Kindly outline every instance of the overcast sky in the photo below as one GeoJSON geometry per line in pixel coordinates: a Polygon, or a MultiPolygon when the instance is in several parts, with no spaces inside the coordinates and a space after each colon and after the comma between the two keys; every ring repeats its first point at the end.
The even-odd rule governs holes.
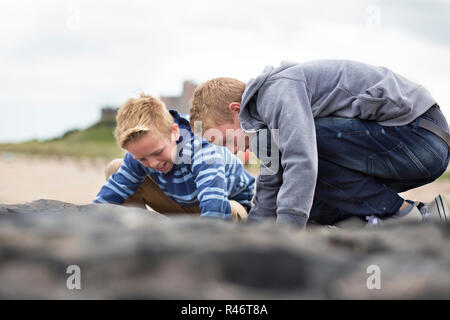
{"type": "Polygon", "coordinates": [[[304,61],[339,58],[352,59],[387,67],[425,86],[440,104],[446,115],[450,118],[450,1],[446,0],[340,0],[308,0],[246,1],[242,0],[210,1],[129,1],[0,0],[0,141],[21,141],[32,138],[42,139],[56,136],[71,128],[84,128],[99,119],[101,105],[119,104],[143,91],[156,96],[180,94],[182,80],[191,79],[198,83],[219,76],[229,76],[245,81],[258,75],[266,65],[278,65],[282,61],[304,61]]]}

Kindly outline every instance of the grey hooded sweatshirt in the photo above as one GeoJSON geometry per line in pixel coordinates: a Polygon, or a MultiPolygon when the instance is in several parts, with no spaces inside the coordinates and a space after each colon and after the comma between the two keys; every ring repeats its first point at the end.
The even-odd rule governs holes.
{"type": "MultiPolygon", "coordinates": [[[[249,81],[243,94],[239,117],[243,131],[256,133],[262,129],[278,129],[277,153],[272,152],[272,165],[278,161],[280,165],[279,169],[269,174],[263,170],[265,161],[261,161],[261,174],[258,178],[254,205],[249,214],[249,220],[258,220],[268,217],[276,218],[277,223],[294,224],[302,228],[306,226],[313,201],[318,169],[318,160],[314,118],[335,116],[376,121],[385,126],[399,126],[408,124],[432,106],[436,102],[424,87],[410,81],[386,68],[348,60],[321,60],[301,64],[287,63],[277,68],[267,67],[260,76],[249,81]]],[[[256,153],[256,148],[260,135],[251,144],[252,151],[256,153]]]]}

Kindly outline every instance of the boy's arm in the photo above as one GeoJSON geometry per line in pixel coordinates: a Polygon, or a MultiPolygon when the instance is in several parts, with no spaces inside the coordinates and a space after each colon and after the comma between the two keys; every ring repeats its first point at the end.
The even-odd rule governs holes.
{"type": "Polygon", "coordinates": [[[116,173],[112,174],[106,183],[102,187],[92,203],[104,203],[121,204],[129,197],[135,193],[147,175],[142,165],[138,161],[133,158],[131,154],[127,153],[124,158],[122,165],[116,173]]]}
{"type": "Polygon", "coordinates": [[[271,177],[266,183],[263,178],[259,180],[261,184],[268,184],[281,180],[281,186],[278,192],[276,202],[277,224],[290,223],[305,228],[313,202],[318,170],[318,161],[315,125],[307,90],[304,82],[287,79],[280,79],[269,85],[258,100],[262,102],[258,106],[258,111],[270,129],[278,129],[279,138],[277,143],[281,156],[281,177],[271,177]]]}
{"type": "Polygon", "coordinates": [[[250,147],[251,151],[257,156],[260,161],[260,174],[257,179],[255,196],[253,200],[254,205],[249,212],[249,221],[260,221],[267,218],[276,218],[277,198],[278,192],[282,182],[282,172],[280,161],[279,151],[277,146],[273,144],[269,130],[266,128],[257,132],[255,137],[252,139],[250,147]]]}
{"type": "Polygon", "coordinates": [[[192,159],[192,171],[198,191],[197,199],[198,199],[202,217],[215,217],[227,219],[231,219],[231,207],[228,200],[228,196],[227,185],[225,175],[225,160],[222,154],[215,152],[218,150],[208,145],[203,145],[202,149],[195,153],[192,159]]]}

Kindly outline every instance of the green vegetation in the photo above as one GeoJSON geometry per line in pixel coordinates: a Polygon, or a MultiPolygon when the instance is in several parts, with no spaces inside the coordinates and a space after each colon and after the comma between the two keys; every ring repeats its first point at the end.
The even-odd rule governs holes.
{"type": "Polygon", "coordinates": [[[111,122],[99,122],[92,126],[84,130],[70,130],[60,137],[49,140],[42,141],[32,140],[26,142],[13,144],[0,144],[0,152],[24,153],[45,156],[69,156],[77,158],[105,158],[109,159],[123,157],[124,153],[118,146],[115,141],[113,134],[115,123],[111,122]]]}
{"type": "MultiPolygon", "coordinates": [[[[44,141],[32,140],[23,143],[7,144],[0,144],[0,153],[6,152],[31,154],[41,156],[68,156],[76,158],[103,158],[107,159],[122,158],[126,152],[119,148],[113,135],[113,131],[115,127],[115,121],[101,121],[84,130],[69,130],[60,137],[44,141]]],[[[250,155],[250,164],[246,165],[246,169],[254,175],[257,176],[259,172],[259,162],[253,154],[250,155]]],[[[238,156],[244,163],[244,155],[239,152],[238,156]]]]}
{"type": "Polygon", "coordinates": [[[441,176],[435,181],[450,180],[450,169],[446,169],[448,170],[444,172],[442,176],[441,176]]]}
{"type": "MultiPolygon", "coordinates": [[[[101,121],[84,130],[69,130],[60,137],[44,141],[32,140],[26,142],[13,144],[0,144],[0,152],[24,153],[42,156],[69,156],[77,158],[103,158],[107,159],[122,158],[125,153],[116,143],[113,133],[115,126],[115,121],[101,121]]],[[[259,162],[252,153],[250,159],[250,164],[246,165],[246,169],[256,177],[259,173],[259,162]]],[[[437,181],[450,180],[450,169],[437,179],[437,181]]],[[[244,162],[244,155],[240,152],[237,156],[244,162]]]]}

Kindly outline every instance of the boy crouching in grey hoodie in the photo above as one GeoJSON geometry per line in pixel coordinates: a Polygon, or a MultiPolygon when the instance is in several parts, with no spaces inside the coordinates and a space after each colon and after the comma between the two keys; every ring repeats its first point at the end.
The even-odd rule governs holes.
{"type": "Polygon", "coordinates": [[[430,183],[442,175],[448,166],[450,137],[447,122],[438,105],[425,88],[385,68],[347,60],[325,60],[298,64],[283,64],[277,68],[267,67],[260,76],[246,83],[230,78],[216,78],[203,83],[195,90],[190,109],[191,127],[197,132],[201,120],[201,133],[209,136],[213,143],[226,145],[235,152],[249,148],[261,159],[261,173],[258,177],[254,205],[249,214],[249,221],[273,218],[280,224],[288,223],[304,228],[309,219],[321,224],[334,224],[356,215],[374,225],[386,219],[406,217],[419,220],[447,220],[448,209],[444,198],[439,195],[428,204],[403,199],[398,193],[430,183]]]}

